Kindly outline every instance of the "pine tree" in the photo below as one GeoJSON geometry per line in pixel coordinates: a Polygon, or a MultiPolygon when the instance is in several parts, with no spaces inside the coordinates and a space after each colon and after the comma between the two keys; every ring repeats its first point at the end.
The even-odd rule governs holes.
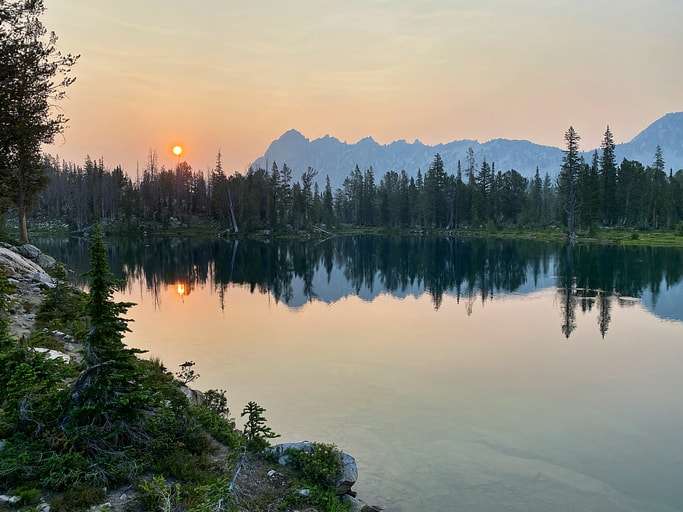
{"type": "Polygon", "coordinates": [[[617,183],[616,179],[617,171],[616,166],[615,145],[612,133],[608,125],[602,143],[602,154],[600,160],[600,171],[602,179],[601,189],[602,191],[602,214],[604,222],[608,225],[614,225],[616,221],[618,209],[616,199],[616,193],[617,183]]]}
{"type": "Polygon", "coordinates": [[[3,2],[0,20],[0,80],[2,84],[0,88],[0,193],[9,193],[19,215],[21,243],[29,242],[27,218],[38,194],[46,185],[47,181],[41,155],[41,145],[52,143],[56,135],[63,132],[68,120],[62,112],[53,107],[65,97],[67,88],[76,80],[70,74],[79,56],[61,53],[57,47],[57,36],[52,32],[48,33],[41,19],[45,12],[44,2],[40,0],[25,1],[19,0],[9,0],[3,2]]]}
{"type": "Polygon", "coordinates": [[[282,169],[279,186],[279,196],[281,199],[281,204],[282,210],[279,216],[283,223],[288,223],[292,221],[293,196],[292,193],[292,171],[285,162],[282,169]]]}
{"type": "Polygon", "coordinates": [[[531,208],[531,220],[533,223],[540,224],[543,214],[543,183],[540,176],[539,169],[537,165],[534,177],[531,182],[530,198],[531,208]]]}
{"type": "Polygon", "coordinates": [[[336,224],[335,217],[334,207],[333,202],[333,195],[329,175],[327,174],[326,179],[325,189],[323,193],[323,222],[328,226],[332,226],[336,224]]]}
{"type": "Polygon", "coordinates": [[[576,225],[578,204],[577,203],[577,181],[578,175],[582,161],[579,152],[579,145],[580,137],[571,126],[565,134],[565,140],[567,144],[559,178],[559,185],[562,202],[562,206],[565,224],[567,229],[567,235],[568,239],[572,244],[576,239],[576,225]]]}
{"type": "Polygon", "coordinates": [[[282,221],[282,198],[280,194],[280,183],[281,179],[279,169],[275,161],[273,163],[270,178],[271,209],[270,220],[273,226],[279,226],[282,221]]]}
{"type": "Polygon", "coordinates": [[[72,386],[71,403],[62,422],[65,428],[72,429],[94,449],[103,450],[126,449],[129,444],[137,440],[137,430],[141,427],[138,422],[150,398],[147,391],[143,388],[135,354],[140,351],[124,347],[123,336],[128,331],[127,320],[122,317],[132,304],[114,302],[112,298],[115,288],[115,281],[109,269],[106,250],[100,229],[97,225],[91,236],[90,260],[90,287],[88,307],[90,330],[85,341],[87,367],[72,386]]]}
{"type": "Polygon", "coordinates": [[[264,415],[266,409],[260,406],[255,401],[250,401],[244,408],[240,417],[247,417],[244,427],[243,432],[247,442],[247,446],[250,450],[257,451],[261,451],[268,447],[269,443],[268,440],[279,437],[279,435],[273,432],[271,428],[266,425],[267,421],[264,415]]]}

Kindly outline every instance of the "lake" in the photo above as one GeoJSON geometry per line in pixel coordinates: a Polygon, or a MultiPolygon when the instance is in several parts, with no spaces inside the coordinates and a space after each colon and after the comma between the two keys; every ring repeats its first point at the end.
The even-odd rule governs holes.
{"type": "MultiPolygon", "coordinates": [[[[182,239],[118,239],[108,241],[113,270],[126,284],[116,298],[137,303],[128,314],[133,321],[127,343],[161,358],[170,370],[191,359],[201,375],[197,388],[226,388],[234,417],[250,399],[266,407],[271,427],[286,440],[332,441],[358,459],[360,477],[356,489],[364,500],[398,511],[683,511],[683,398],[683,250],[580,245],[571,250],[559,245],[521,241],[362,237],[344,237],[312,242],[271,242],[182,239]]],[[[87,270],[87,246],[83,240],[39,240],[36,244],[79,272],[87,270]]]]}

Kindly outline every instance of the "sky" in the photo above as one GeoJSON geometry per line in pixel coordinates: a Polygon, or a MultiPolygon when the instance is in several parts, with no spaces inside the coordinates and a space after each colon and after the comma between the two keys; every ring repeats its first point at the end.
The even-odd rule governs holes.
{"type": "Polygon", "coordinates": [[[75,73],[78,78],[61,107],[70,119],[69,129],[47,151],[80,163],[89,155],[134,173],[137,161],[142,169],[150,149],[157,151],[163,164],[173,165],[172,145],[183,144],[186,159],[198,170],[211,167],[220,148],[226,169],[241,170],[263,153],[270,142],[292,127],[312,139],[328,134],[352,143],[368,135],[383,144],[399,139],[433,144],[458,139],[513,138],[560,146],[565,129],[571,124],[581,133],[585,150],[597,146],[608,122],[618,143],[627,141],[664,113],[683,110],[683,29],[683,0],[366,0],[239,1],[118,0],[114,2],[83,0],[47,0],[46,25],[58,34],[62,50],[82,54],[75,73]]]}

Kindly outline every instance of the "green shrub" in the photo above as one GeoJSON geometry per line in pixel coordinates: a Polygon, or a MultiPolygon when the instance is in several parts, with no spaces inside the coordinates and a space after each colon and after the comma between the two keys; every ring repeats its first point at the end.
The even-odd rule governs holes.
{"type": "Polygon", "coordinates": [[[677,236],[683,236],[683,221],[679,221],[676,227],[676,232],[677,236]]]}
{"type": "Polygon", "coordinates": [[[193,512],[211,512],[233,510],[230,506],[232,503],[232,498],[229,492],[229,479],[226,477],[218,477],[202,485],[196,486],[187,492],[186,502],[187,508],[193,512]]]}
{"type": "Polygon", "coordinates": [[[325,487],[329,487],[334,485],[341,472],[341,453],[333,444],[314,443],[312,452],[308,452],[301,450],[289,450],[287,454],[291,457],[293,467],[300,472],[301,476],[305,481],[325,487]]]}
{"type": "Polygon", "coordinates": [[[227,417],[229,416],[229,409],[227,403],[226,390],[220,390],[210,389],[204,393],[204,405],[217,414],[227,417]]]}
{"type": "Polygon", "coordinates": [[[148,511],[171,512],[177,509],[182,499],[182,491],[181,487],[178,483],[170,484],[161,476],[157,475],[148,480],[144,480],[138,484],[137,488],[138,492],[138,499],[144,510],[148,511]]]}
{"type": "Polygon", "coordinates": [[[67,490],[61,495],[54,498],[51,502],[51,508],[56,512],[75,512],[88,509],[90,506],[100,504],[105,498],[105,493],[103,489],[98,487],[81,486],[77,486],[67,490]]]}
{"type": "Polygon", "coordinates": [[[347,512],[350,510],[349,506],[342,502],[333,490],[324,488],[317,486],[311,486],[307,487],[310,492],[309,496],[301,496],[297,490],[288,495],[283,501],[280,506],[280,510],[286,510],[297,509],[311,506],[322,512],[347,512]]]}
{"type": "Polygon", "coordinates": [[[206,431],[217,441],[224,444],[229,447],[234,448],[238,447],[242,442],[242,437],[240,433],[236,431],[234,421],[222,415],[218,414],[206,405],[191,406],[191,414],[206,431]]]}
{"type": "Polygon", "coordinates": [[[43,302],[36,315],[36,327],[40,329],[45,328],[50,331],[58,330],[71,335],[80,340],[84,339],[89,327],[86,312],[88,295],[81,291],[70,286],[65,281],[58,281],[57,286],[47,291],[43,302]]]}
{"type": "Polygon", "coordinates": [[[630,238],[632,240],[639,240],[640,236],[638,232],[635,231],[631,233],[630,238]]]}
{"type": "Polygon", "coordinates": [[[40,501],[41,495],[41,490],[34,487],[25,486],[21,486],[14,489],[10,494],[18,496],[22,499],[20,502],[22,506],[28,505],[32,505],[36,504],[40,501]]]}

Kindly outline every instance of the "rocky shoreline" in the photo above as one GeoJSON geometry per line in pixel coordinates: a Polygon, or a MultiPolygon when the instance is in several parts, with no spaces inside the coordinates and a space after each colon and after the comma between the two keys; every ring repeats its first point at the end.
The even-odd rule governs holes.
{"type": "MultiPolygon", "coordinates": [[[[58,266],[56,260],[33,245],[27,244],[16,246],[0,241],[0,266],[13,288],[8,298],[9,326],[10,335],[18,339],[27,338],[36,330],[36,315],[45,297],[45,290],[56,288],[58,281],[49,274],[58,266]]],[[[266,462],[255,457],[244,457],[240,460],[230,485],[238,491],[242,490],[246,493],[271,492],[279,487],[283,489],[292,484],[292,453],[297,451],[312,453],[316,444],[309,441],[276,444],[265,451],[266,462]]],[[[353,488],[358,478],[358,468],[354,457],[341,451],[341,471],[333,487],[336,494],[350,512],[376,512],[383,509],[369,505],[359,498],[353,488]]],[[[71,336],[60,331],[43,329],[42,334],[53,342],[51,346],[32,346],[31,350],[44,354],[46,358],[78,363],[82,360],[83,344],[71,336]]],[[[109,510],[127,510],[135,496],[135,489],[129,487],[108,491],[104,503],[90,507],[91,512],[109,510]]],[[[7,494],[8,490],[0,488],[0,508],[23,508],[20,497],[7,494]]],[[[181,390],[192,404],[201,404],[204,400],[204,393],[182,385],[181,390]]],[[[50,512],[50,505],[45,497],[35,507],[36,512],[50,512]]],[[[311,491],[303,485],[297,492],[302,497],[307,497],[311,491]]],[[[316,508],[308,507],[303,509],[287,509],[303,512],[317,512],[316,508]]],[[[4,441],[0,439],[0,451],[4,446],[4,441]]],[[[247,512],[250,508],[239,508],[247,512]]]]}

